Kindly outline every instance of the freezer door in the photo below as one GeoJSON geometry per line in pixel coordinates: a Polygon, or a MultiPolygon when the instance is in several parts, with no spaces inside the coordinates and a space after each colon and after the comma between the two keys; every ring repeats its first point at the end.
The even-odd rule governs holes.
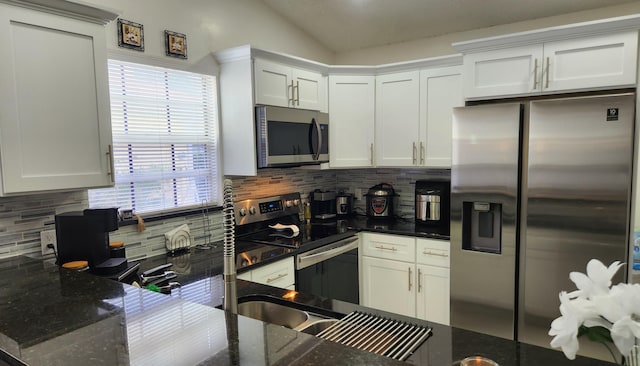
{"type": "MultiPolygon", "coordinates": [[[[563,290],[572,291],[576,286],[568,279],[571,271],[585,272],[587,263],[591,258],[597,258],[607,265],[616,260],[627,262],[633,148],[635,96],[631,94],[549,100],[531,102],[529,134],[527,200],[523,221],[525,249],[521,251],[524,275],[521,280],[518,337],[520,341],[549,347],[550,338],[547,334],[552,320],[560,315],[558,293],[563,290]]],[[[624,281],[623,269],[612,283],[624,281]]]]}
{"type": "Polygon", "coordinates": [[[522,105],[518,103],[455,108],[453,114],[453,139],[451,185],[451,325],[510,339],[514,339],[516,266],[516,227],[520,146],[519,141],[522,123],[522,105]]]}

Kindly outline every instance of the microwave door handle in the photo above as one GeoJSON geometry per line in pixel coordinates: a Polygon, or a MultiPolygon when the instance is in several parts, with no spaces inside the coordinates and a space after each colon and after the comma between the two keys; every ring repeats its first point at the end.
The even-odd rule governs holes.
{"type": "Polygon", "coordinates": [[[323,145],[321,130],[320,125],[316,120],[315,118],[312,118],[312,125],[314,125],[315,126],[318,137],[318,147],[316,152],[313,157],[313,160],[318,160],[320,155],[321,150],[323,145]]]}

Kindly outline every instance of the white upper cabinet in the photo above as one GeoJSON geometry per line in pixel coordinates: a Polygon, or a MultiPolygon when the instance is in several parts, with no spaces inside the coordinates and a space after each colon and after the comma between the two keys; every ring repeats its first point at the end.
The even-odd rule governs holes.
{"type": "Polygon", "coordinates": [[[623,87],[630,87],[636,85],[636,69],[638,34],[636,30],[621,33],[596,35],[588,37],[551,40],[524,46],[510,47],[508,37],[498,49],[494,49],[496,40],[486,41],[494,46],[490,49],[472,48],[474,41],[461,43],[453,46],[468,51],[464,56],[464,97],[470,99],[477,99],[489,97],[523,96],[530,95],[605,89],[623,87]]]}
{"type": "MultiPolygon", "coordinates": [[[[88,6],[59,1],[50,1],[49,6],[62,6],[49,12],[0,4],[0,31],[3,35],[3,55],[0,59],[0,150],[2,177],[2,195],[8,195],[47,191],[112,186],[111,128],[108,83],[105,30],[104,23],[110,19],[88,19],[75,16],[68,11],[88,6]]],[[[117,15],[106,13],[112,20],[117,15]]]]}
{"type": "Polygon", "coordinates": [[[375,141],[376,165],[397,167],[412,166],[416,165],[418,161],[420,106],[420,71],[411,71],[376,76],[376,108],[375,141]]]}
{"type": "Polygon", "coordinates": [[[374,161],[375,84],[375,76],[342,75],[329,75],[329,111],[331,122],[329,131],[330,149],[330,168],[355,167],[373,167],[374,161]]]}
{"type": "Polygon", "coordinates": [[[326,78],[322,74],[289,66],[290,65],[283,64],[262,59],[256,58],[254,62],[255,92],[255,96],[256,104],[260,104],[323,111],[327,111],[327,93],[326,78]]]}
{"type": "Polygon", "coordinates": [[[452,137],[451,133],[452,127],[452,108],[465,105],[462,93],[462,66],[451,66],[442,68],[422,70],[420,74],[420,133],[418,166],[451,168],[452,137]]]}

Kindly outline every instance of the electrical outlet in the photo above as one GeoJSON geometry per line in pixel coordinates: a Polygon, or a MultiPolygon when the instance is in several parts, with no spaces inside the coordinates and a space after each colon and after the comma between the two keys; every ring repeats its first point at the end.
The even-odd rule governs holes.
{"type": "Polygon", "coordinates": [[[53,250],[47,247],[48,244],[53,244],[56,251],[57,253],[57,244],[56,231],[54,230],[45,230],[40,232],[41,243],[41,247],[42,255],[45,256],[43,255],[54,254],[53,250]]]}
{"type": "Polygon", "coordinates": [[[362,189],[358,188],[357,187],[354,191],[354,196],[355,200],[362,200],[362,189]]]}

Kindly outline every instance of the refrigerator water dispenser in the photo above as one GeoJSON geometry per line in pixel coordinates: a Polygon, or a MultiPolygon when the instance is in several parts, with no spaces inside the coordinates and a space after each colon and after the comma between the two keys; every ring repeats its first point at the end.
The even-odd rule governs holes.
{"type": "Polygon", "coordinates": [[[501,254],[502,210],[502,204],[498,203],[480,202],[463,202],[463,215],[462,226],[463,232],[462,249],[467,250],[501,254]]]}

